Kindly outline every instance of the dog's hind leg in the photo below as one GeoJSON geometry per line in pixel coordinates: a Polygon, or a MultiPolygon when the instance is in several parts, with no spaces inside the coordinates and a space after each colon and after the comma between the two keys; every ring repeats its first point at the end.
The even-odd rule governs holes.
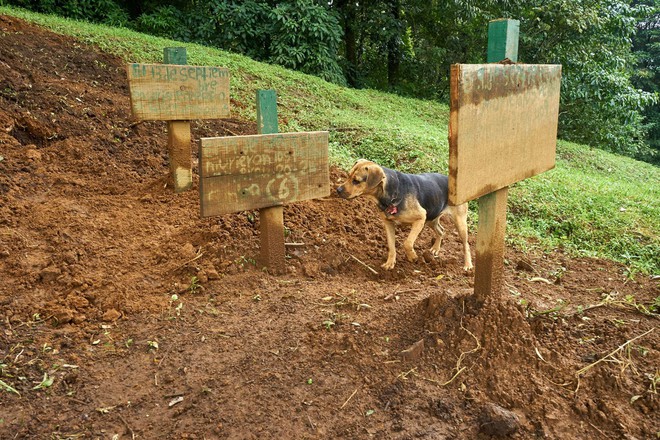
{"type": "Polygon", "coordinates": [[[447,209],[458,231],[459,236],[463,246],[464,262],[464,270],[471,270],[473,267],[470,248],[468,241],[468,229],[467,224],[468,208],[468,204],[466,203],[456,206],[448,206],[447,209]]]}
{"type": "Polygon", "coordinates": [[[435,239],[433,244],[431,250],[432,255],[437,256],[439,253],[441,248],[442,242],[444,235],[444,229],[440,223],[440,216],[437,218],[427,223],[431,228],[435,235],[435,239]]]}
{"type": "Polygon", "coordinates": [[[386,234],[388,247],[388,257],[386,262],[380,266],[384,268],[384,269],[389,270],[395,266],[396,262],[396,256],[395,233],[395,224],[388,220],[384,219],[383,222],[386,234]]]}

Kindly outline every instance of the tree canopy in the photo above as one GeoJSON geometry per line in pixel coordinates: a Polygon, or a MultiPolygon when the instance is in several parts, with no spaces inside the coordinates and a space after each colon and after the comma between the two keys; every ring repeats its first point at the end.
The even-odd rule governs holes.
{"type": "Polygon", "coordinates": [[[519,63],[562,63],[563,73],[559,133],[561,137],[656,163],[660,161],[660,119],[658,67],[660,56],[660,0],[487,0],[476,2],[465,0],[375,0],[367,2],[346,0],[5,0],[3,2],[39,11],[132,28],[140,31],[188,42],[196,42],[245,54],[253,58],[309,73],[342,85],[375,88],[427,99],[447,100],[449,91],[449,66],[454,63],[485,63],[488,21],[499,18],[520,19],[519,63]]]}

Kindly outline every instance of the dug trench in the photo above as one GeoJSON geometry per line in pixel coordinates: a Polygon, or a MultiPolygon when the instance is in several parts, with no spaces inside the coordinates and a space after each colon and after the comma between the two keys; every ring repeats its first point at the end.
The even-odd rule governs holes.
{"type": "MultiPolygon", "coordinates": [[[[371,202],[332,197],[293,204],[284,209],[288,247],[285,275],[271,275],[254,265],[259,249],[259,218],[255,211],[200,219],[196,177],[191,191],[177,195],[167,185],[166,126],[158,122],[136,123],[131,119],[124,61],[88,45],[5,15],[0,18],[0,339],[0,438],[15,439],[177,439],[352,438],[403,439],[545,438],[556,439],[654,439],[658,433],[659,319],[648,307],[659,294],[658,281],[642,274],[631,278],[620,265],[604,260],[571,257],[560,251],[506,249],[505,291],[476,310],[470,304],[474,275],[462,271],[460,243],[450,223],[440,258],[430,256],[431,234],[425,230],[416,244],[422,258],[413,264],[402,259],[392,272],[379,270],[387,252],[384,233],[371,202]]],[[[193,142],[204,136],[255,134],[255,123],[228,119],[192,122],[193,142]]],[[[331,170],[332,187],[346,175],[342,169],[331,170]]],[[[255,103],[233,101],[231,106],[246,107],[255,103]]]]}

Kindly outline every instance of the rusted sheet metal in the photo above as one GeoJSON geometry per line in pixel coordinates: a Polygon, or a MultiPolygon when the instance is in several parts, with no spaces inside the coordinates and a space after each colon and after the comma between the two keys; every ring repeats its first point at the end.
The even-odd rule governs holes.
{"type": "Polygon", "coordinates": [[[328,146],[328,132],[289,133],[223,137],[201,139],[199,156],[201,217],[205,217],[281,205],[286,203],[328,196],[330,192],[329,181],[328,146]]]}
{"type": "Polygon", "coordinates": [[[449,171],[449,199],[451,204],[460,204],[476,198],[553,168],[555,164],[556,141],[561,74],[561,65],[488,64],[478,65],[452,65],[449,140],[450,148],[449,171]]]}

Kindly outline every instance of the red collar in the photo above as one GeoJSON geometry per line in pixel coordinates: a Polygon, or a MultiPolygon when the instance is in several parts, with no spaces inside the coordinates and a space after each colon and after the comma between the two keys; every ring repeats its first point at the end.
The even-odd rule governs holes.
{"type": "Polygon", "coordinates": [[[385,209],[385,213],[389,215],[394,215],[398,213],[398,207],[394,205],[390,205],[385,209]]]}

